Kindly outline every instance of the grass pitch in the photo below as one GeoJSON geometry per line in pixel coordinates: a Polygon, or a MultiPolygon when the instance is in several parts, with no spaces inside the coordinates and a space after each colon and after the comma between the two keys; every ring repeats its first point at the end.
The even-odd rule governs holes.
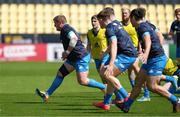
{"type": "MultiPolygon", "coordinates": [[[[80,86],[77,82],[75,73],[73,73],[67,77],[65,79],[63,83],[49,99],[48,103],[42,103],[42,100],[37,96],[36,96],[34,92],[37,87],[43,90],[47,89],[51,84],[58,69],[61,63],[53,63],[31,62],[0,62],[0,116],[64,116],[62,117],[69,116],[73,116],[92,117],[103,116],[101,117],[109,116],[113,117],[120,116],[180,116],[180,112],[178,113],[172,113],[172,105],[166,100],[168,99],[163,98],[159,95],[151,94],[151,102],[135,102],[132,107],[129,113],[124,113],[120,111],[117,107],[111,105],[111,109],[108,111],[101,110],[92,106],[92,102],[97,101],[102,101],[104,95],[97,89],[80,86]]],[[[126,74],[119,77],[120,80],[124,87],[129,91],[131,90],[126,74]]],[[[99,81],[101,81],[95,69],[94,64],[91,64],[89,77],[94,78],[99,81]]]]}

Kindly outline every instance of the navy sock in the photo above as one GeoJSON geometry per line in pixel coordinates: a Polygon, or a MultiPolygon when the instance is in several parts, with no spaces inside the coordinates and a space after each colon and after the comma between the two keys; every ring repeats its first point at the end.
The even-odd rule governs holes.
{"type": "Polygon", "coordinates": [[[176,89],[172,86],[171,85],[168,91],[173,94],[175,93],[176,89]]]}
{"type": "Polygon", "coordinates": [[[112,95],[113,94],[106,94],[105,99],[104,97],[104,102],[102,103],[106,104],[110,104],[111,103],[112,95]]]}
{"type": "Polygon", "coordinates": [[[89,79],[88,85],[87,86],[101,89],[101,90],[106,88],[107,87],[103,84],[92,79],[89,79]]]}
{"type": "Polygon", "coordinates": [[[171,94],[172,95],[168,98],[173,104],[176,103],[177,103],[178,99],[175,95],[171,94]]]}
{"type": "Polygon", "coordinates": [[[122,95],[117,91],[115,91],[114,94],[116,95],[116,99],[121,100],[123,100],[124,99],[122,95]]]}
{"type": "Polygon", "coordinates": [[[144,90],[144,97],[150,97],[150,93],[147,87],[145,85],[144,90]]]}
{"type": "Polygon", "coordinates": [[[61,84],[62,83],[64,78],[59,76],[56,76],[56,77],[53,82],[49,89],[48,88],[47,93],[49,96],[52,95],[52,94],[61,84]]]}

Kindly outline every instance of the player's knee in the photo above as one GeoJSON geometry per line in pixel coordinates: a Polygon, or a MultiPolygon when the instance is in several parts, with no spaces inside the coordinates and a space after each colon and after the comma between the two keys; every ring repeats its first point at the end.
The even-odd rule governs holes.
{"type": "Polygon", "coordinates": [[[109,81],[109,80],[111,76],[110,74],[104,74],[102,75],[104,80],[109,81]]]}
{"type": "Polygon", "coordinates": [[[68,75],[69,73],[69,72],[65,66],[64,63],[59,69],[58,75],[61,75],[59,76],[64,77],[68,75]]]}
{"type": "Polygon", "coordinates": [[[147,84],[147,87],[150,91],[155,92],[156,92],[157,89],[155,85],[153,84],[147,84]]]}
{"type": "Polygon", "coordinates": [[[84,86],[87,85],[88,85],[88,81],[84,78],[80,79],[78,81],[79,84],[84,86]]]}

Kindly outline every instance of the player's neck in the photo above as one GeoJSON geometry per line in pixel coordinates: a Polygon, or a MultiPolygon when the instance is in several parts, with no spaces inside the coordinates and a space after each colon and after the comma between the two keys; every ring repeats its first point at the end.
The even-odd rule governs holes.
{"type": "Polygon", "coordinates": [[[95,27],[97,28],[93,28],[93,30],[94,32],[98,32],[100,29],[100,27],[95,27]]]}
{"type": "Polygon", "coordinates": [[[139,22],[138,20],[136,24],[135,27],[136,29],[139,25],[140,24],[145,21],[143,20],[139,20],[139,22]]]}
{"type": "Polygon", "coordinates": [[[130,20],[124,20],[122,21],[123,25],[127,26],[130,22],[130,20]]]}

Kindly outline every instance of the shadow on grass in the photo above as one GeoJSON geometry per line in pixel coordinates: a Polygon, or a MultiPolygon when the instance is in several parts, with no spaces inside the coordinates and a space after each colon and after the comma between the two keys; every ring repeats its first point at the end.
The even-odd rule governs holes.
{"type": "Polygon", "coordinates": [[[92,109],[86,108],[82,108],[78,107],[80,108],[60,108],[48,109],[50,108],[44,110],[60,110],[67,111],[65,110],[69,111],[73,111],[71,110],[76,111],[82,111],[82,112],[86,110],[92,111],[95,110],[99,110],[97,109],[92,109]]]}
{"type": "Polygon", "coordinates": [[[50,102],[46,103],[42,102],[12,102],[15,104],[41,104],[45,105],[56,104],[56,105],[61,103],[59,102],[50,102]]]}

